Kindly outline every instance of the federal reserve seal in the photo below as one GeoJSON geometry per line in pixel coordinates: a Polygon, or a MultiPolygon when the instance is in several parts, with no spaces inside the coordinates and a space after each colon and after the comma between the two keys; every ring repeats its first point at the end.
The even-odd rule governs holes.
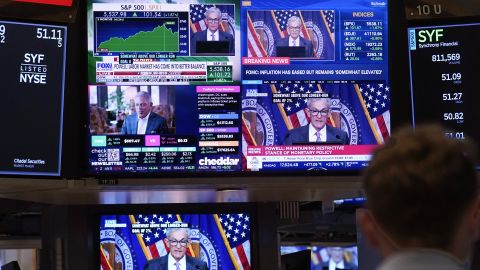
{"type": "Polygon", "coordinates": [[[257,99],[242,99],[242,113],[245,120],[247,126],[257,145],[270,146],[275,144],[277,135],[276,130],[275,124],[271,117],[272,112],[266,109],[264,105],[260,103],[257,99]]]}
{"type": "Polygon", "coordinates": [[[200,260],[207,262],[208,268],[211,270],[217,270],[221,269],[221,262],[218,256],[217,257],[218,250],[215,244],[211,240],[208,236],[208,233],[200,231],[199,229],[191,229],[191,237],[193,242],[198,242],[200,245],[200,260]]]}
{"type": "Polygon", "coordinates": [[[137,269],[136,265],[136,261],[130,249],[130,245],[119,235],[117,233],[115,229],[105,229],[100,231],[100,239],[104,254],[107,259],[111,265],[113,269],[132,270],[137,269]]]}

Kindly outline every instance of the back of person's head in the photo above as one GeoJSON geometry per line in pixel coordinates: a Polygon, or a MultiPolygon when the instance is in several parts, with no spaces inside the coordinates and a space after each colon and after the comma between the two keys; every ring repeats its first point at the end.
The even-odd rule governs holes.
{"type": "Polygon", "coordinates": [[[461,141],[445,138],[445,132],[438,126],[431,125],[418,127],[414,130],[410,128],[406,128],[393,135],[391,139],[377,150],[364,174],[363,183],[367,198],[367,206],[378,224],[389,237],[397,244],[403,247],[408,247],[413,245],[417,247],[443,249],[447,250],[451,247],[454,236],[467,211],[477,198],[477,184],[474,154],[475,148],[469,141],[461,141]]]}

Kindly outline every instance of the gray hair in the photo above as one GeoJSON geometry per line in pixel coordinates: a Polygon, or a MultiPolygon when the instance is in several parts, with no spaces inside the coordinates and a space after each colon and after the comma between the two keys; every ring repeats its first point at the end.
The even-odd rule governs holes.
{"type": "Polygon", "coordinates": [[[210,7],[210,8],[206,10],[205,14],[204,14],[207,19],[208,17],[208,15],[212,13],[216,13],[220,16],[218,16],[221,21],[222,15],[221,10],[218,8],[214,7],[210,7]]]}
{"type": "MultiPolygon", "coordinates": [[[[166,235],[168,239],[172,233],[177,231],[181,231],[182,230],[186,232],[188,240],[189,238],[190,240],[191,230],[187,227],[167,227],[165,235],[166,233],[166,235]]],[[[172,223],[170,224],[185,224],[185,223],[178,221],[176,221],[172,223]]]]}
{"type": "Polygon", "coordinates": [[[291,22],[297,21],[298,22],[301,24],[301,19],[297,16],[294,16],[290,17],[287,21],[287,26],[289,26],[291,22]]]}
{"type": "Polygon", "coordinates": [[[147,102],[149,103],[153,102],[151,100],[151,95],[147,92],[143,91],[139,91],[135,96],[135,98],[141,98],[147,102]]]}
{"type": "Polygon", "coordinates": [[[331,106],[331,99],[329,98],[309,98],[307,101],[307,107],[309,108],[311,107],[311,103],[316,102],[325,102],[327,105],[329,110],[331,106]]]}

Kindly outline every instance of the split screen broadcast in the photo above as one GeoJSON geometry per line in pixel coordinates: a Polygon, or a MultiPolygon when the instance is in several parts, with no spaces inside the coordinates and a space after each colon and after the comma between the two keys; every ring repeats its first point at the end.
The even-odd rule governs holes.
{"type": "Polygon", "coordinates": [[[154,1],[101,1],[91,0],[88,5],[89,95],[90,130],[89,143],[89,172],[93,174],[183,172],[234,172],[257,171],[357,170],[367,165],[373,148],[390,135],[390,93],[388,69],[388,1],[303,1],[298,3],[278,1],[184,1],[180,4],[159,4],[154,1]]]}

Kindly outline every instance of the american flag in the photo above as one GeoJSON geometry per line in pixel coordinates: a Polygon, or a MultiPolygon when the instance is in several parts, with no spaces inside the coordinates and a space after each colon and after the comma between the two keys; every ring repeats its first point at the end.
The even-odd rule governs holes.
{"type": "Polygon", "coordinates": [[[381,141],[382,144],[390,135],[390,88],[388,85],[371,83],[372,84],[358,84],[358,91],[361,93],[365,107],[367,110],[377,134],[382,136],[377,136],[381,141]]]}
{"type": "Polygon", "coordinates": [[[248,57],[267,57],[268,55],[260,40],[259,36],[257,34],[253,23],[251,19],[250,14],[247,14],[247,41],[248,53],[248,57]]]}
{"type": "MultiPolygon", "coordinates": [[[[309,119],[306,114],[305,110],[307,106],[307,98],[292,98],[290,102],[283,103],[283,108],[291,123],[293,128],[307,125],[309,123],[309,119]]],[[[281,93],[289,93],[293,94],[298,93],[303,93],[307,94],[321,91],[317,84],[276,84],[272,86],[274,92],[281,93]]]]}
{"type": "Polygon", "coordinates": [[[241,265],[239,265],[240,269],[250,270],[250,261],[251,263],[250,254],[250,217],[246,214],[241,213],[237,214],[219,214],[218,217],[223,229],[225,235],[231,249],[238,263],[239,261],[241,265]]]}
{"type": "Polygon", "coordinates": [[[308,31],[304,23],[301,15],[299,11],[293,10],[276,10],[274,11],[276,22],[277,20],[278,24],[282,37],[288,37],[288,31],[287,33],[288,23],[288,19],[293,16],[298,16],[301,20],[301,30],[302,36],[306,39],[310,40],[309,36],[308,31]]]}
{"type": "Polygon", "coordinates": [[[208,8],[215,6],[213,5],[205,5],[201,4],[203,5],[191,5],[190,12],[190,14],[191,28],[194,33],[205,30],[207,27],[204,20],[205,18],[205,13],[208,8]]]}
{"type": "Polygon", "coordinates": [[[322,14],[325,19],[326,22],[329,30],[331,34],[334,34],[335,30],[335,11],[333,10],[325,10],[321,12],[323,13],[322,14]]]}

